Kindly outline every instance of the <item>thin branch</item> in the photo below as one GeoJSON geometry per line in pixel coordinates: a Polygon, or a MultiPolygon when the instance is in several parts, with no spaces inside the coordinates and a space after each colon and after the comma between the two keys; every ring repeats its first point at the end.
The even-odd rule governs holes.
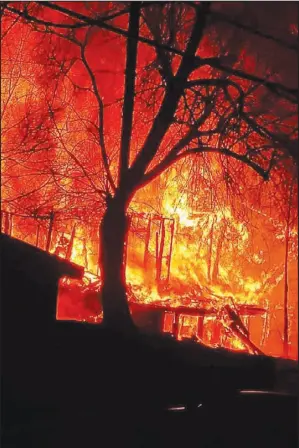
{"type": "Polygon", "coordinates": [[[195,58],[197,59],[196,64],[198,67],[202,67],[204,63],[214,68],[222,71],[231,75],[257,83],[264,86],[273,93],[286,99],[294,104],[298,104],[298,89],[290,88],[286,87],[279,83],[272,82],[265,79],[252,74],[247,73],[241,70],[226,66],[221,62],[221,57],[217,58],[201,59],[195,58]]]}
{"type": "Polygon", "coordinates": [[[197,10],[196,19],[183,57],[176,75],[168,87],[159,111],[156,116],[150,131],[142,148],[136,157],[131,168],[131,180],[133,188],[142,181],[144,173],[156,154],[162,140],[173,121],[176,109],[184,90],[185,85],[190,74],[194,68],[193,62],[195,53],[202,38],[206,24],[206,15],[210,8],[210,2],[203,2],[197,10]]]}
{"type": "Polygon", "coordinates": [[[220,87],[227,86],[231,86],[235,88],[238,92],[240,97],[244,97],[244,93],[241,87],[236,83],[226,78],[227,79],[211,79],[207,78],[207,79],[202,78],[204,79],[199,79],[191,80],[186,83],[186,88],[190,88],[198,86],[216,86],[220,87]]]}
{"type": "Polygon", "coordinates": [[[52,27],[64,29],[78,29],[80,28],[89,26],[89,24],[85,22],[72,24],[66,24],[43,20],[29,14],[27,10],[21,11],[11,6],[6,5],[5,9],[24,18],[25,20],[33,22],[46,27],[52,27]]]}
{"type": "Polygon", "coordinates": [[[268,169],[264,170],[261,166],[254,162],[249,158],[248,158],[247,154],[239,154],[232,151],[226,148],[220,148],[205,146],[201,146],[197,148],[192,148],[185,151],[184,153],[180,154],[180,158],[181,157],[193,154],[197,154],[205,152],[206,153],[216,153],[231,157],[237,160],[242,162],[251,168],[255,171],[265,180],[269,180],[269,176],[273,163],[272,158],[271,158],[268,169]]]}
{"type": "Polygon", "coordinates": [[[81,169],[84,175],[89,181],[95,192],[99,193],[101,196],[105,198],[107,194],[105,191],[98,189],[93,180],[89,175],[88,173],[82,164],[74,154],[67,148],[62,139],[60,130],[57,126],[56,122],[53,118],[55,128],[60,138],[60,141],[65,151],[81,169]]]}
{"type": "Polygon", "coordinates": [[[15,19],[10,25],[5,32],[1,33],[1,40],[3,40],[11,30],[18,21],[20,18],[20,16],[17,16],[15,19]]]}
{"type": "MultiPolygon", "coordinates": [[[[144,186],[150,182],[159,175],[171,165],[185,156],[185,154],[181,155],[179,154],[193,139],[197,137],[205,134],[205,132],[198,131],[198,129],[207,119],[210,115],[213,109],[214,105],[212,101],[206,105],[206,108],[203,114],[194,124],[190,130],[169,152],[162,161],[157,164],[153,169],[145,174],[140,182],[140,186],[144,186]]],[[[220,130],[217,128],[212,131],[207,131],[210,133],[216,133],[220,130]]],[[[220,120],[219,127],[222,127],[222,124],[220,120]]]]}
{"type": "Polygon", "coordinates": [[[287,151],[291,156],[295,163],[298,164],[298,142],[289,140],[287,141],[276,134],[274,134],[267,129],[260,125],[246,114],[242,111],[241,116],[245,122],[249,124],[254,130],[258,134],[263,137],[271,140],[276,147],[278,146],[287,150],[287,151]]]}
{"type": "Polygon", "coordinates": [[[217,20],[224,22],[225,22],[238,28],[246,31],[250,33],[258,36],[272,41],[290,50],[298,51],[298,43],[297,45],[293,45],[274,36],[267,33],[265,33],[251,26],[243,24],[235,20],[230,18],[224,14],[217,12],[211,12],[211,16],[217,20]]]}
{"type": "Polygon", "coordinates": [[[204,146],[200,146],[202,147],[188,149],[181,153],[177,154],[173,153],[168,155],[166,161],[166,158],[150,172],[145,174],[143,178],[142,186],[144,186],[151,182],[157,177],[163,173],[163,171],[179,161],[180,160],[190,155],[208,153],[215,153],[222,154],[226,156],[231,157],[245,164],[251,168],[261,176],[265,181],[269,180],[270,172],[273,166],[273,158],[271,158],[268,169],[266,170],[262,169],[260,165],[257,164],[251,160],[245,155],[238,154],[226,148],[220,148],[204,146]]]}
{"type": "MultiPolygon", "coordinates": [[[[81,21],[81,23],[68,24],[64,23],[60,23],[51,21],[47,21],[43,19],[39,19],[35,17],[28,13],[27,8],[22,11],[17,9],[12,6],[6,5],[4,8],[13,13],[23,17],[25,19],[47,27],[54,27],[64,29],[77,29],[85,27],[90,26],[90,23],[82,18],[91,19],[86,16],[81,15],[82,17],[80,19],[77,13],[75,16],[68,13],[67,16],[74,18],[81,21]]],[[[129,10],[129,8],[124,8],[123,10],[109,15],[104,16],[94,20],[99,20],[105,22],[126,14],[129,10]]],[[[38,2],[44,6],[48,6],[47,2],[38,2]]],[[[51,9],[57,9],[56,7],[51,9]]]]}
{"type": "Polygon", "coordinates": [[[16,201],[25,197],[27,197],[39,191],[50,183],[50,181],[52,178],[52,176],[49,176],[49,177],[43,184],[32,190],[28,192],[22,194],[12,199],[3,199],[3,203],[12,203],[16,201]]]}
{"type": "MultiPolygon", "coordinates": [[[[264,86],[273,93],[282,96],[289,101],[295,104],[298,104],[298,89],[289,88],[279,83],[271,82],[259,77],[247,73],[241,70],[234,69],[222,64],[223,57],[207,58],[206,59],[193,55],[192,59],[196,67],[202,67],[206,65],[224,72],[238,77],[242,79],[246,79],[264,86]]],[[[68,16],[79,20],[87,25],[91,25],[99,27],[126,37],[128,37],[128,32],[122,29],[107,23],[100,18],[94,19],[79,13],[69,10],[69,9],[53,3],[41,1],[37,3],[44,6],[58,11],[68,16]]],[[[153,47],[162,49],[183,57],[186,53],[169,45],[163,44],[159,44],[154,40],[139,36],[138,40],[153,47]]],[[[14,13],[26,18],[23,12],[13,8],[14,13]]],[[[50,22],[46,26],[57,26],[50,22]]],[[[31,16],[26,19],[31,20],[36,19],[31,16]]],[[[6,6],[7,9],[12,11],[11,7],[6,6]]],[[[194,5],[198,8],[198,5],[194,5]]]]}
{"type": "Polygon", "coordinates": [[[80,45],[81,51],[81,58],[84,65],[90,77],[92,83],[94,94],[97,100],[98,104],[99,126],[98,128],[99,132],[99,140],[103,162],[105,170],[109,184],[113,191],[117,190],[116,189],[115,184],[111,174],[108,159],[108,157],[105,145],[104,130],[104,105],[100,94],[98,88],[95,76],[92,70],[87,61],[85,54],[85,49],[84,45],[80,45]]]}
{"type": "Polygon", "coordinates": [[[161,36],[159,32],[157,24],[153,23],[151,23],[150,19],[147,18],[148,14],[148,10],[146,10],[146,14],[143,14],[143,17],[146,24],[152,34],[157,45],[155,47],[157,55],[158,60],[161,65],[161,68],[162,76],[167,84],[172,79],[173,75],[173,74],[169,58],[167,53],[164,49],[160,47],[161,41],[161,36]]]}

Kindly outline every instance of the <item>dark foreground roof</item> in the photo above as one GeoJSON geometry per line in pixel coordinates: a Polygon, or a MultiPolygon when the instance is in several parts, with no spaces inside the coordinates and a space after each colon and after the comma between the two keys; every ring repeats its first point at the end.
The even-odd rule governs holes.
{"type": "Polygon", "coordinates": [[[1,269],[2,273],[7,269],[22,273],[29,277],[37,279],[42,282],[46,282],[55,278],[66,276],[73,278],[81,278],[84,272],[84,268],[47,252],[41,249],[2,233],[0,235],[0,249],[1,269]]]}

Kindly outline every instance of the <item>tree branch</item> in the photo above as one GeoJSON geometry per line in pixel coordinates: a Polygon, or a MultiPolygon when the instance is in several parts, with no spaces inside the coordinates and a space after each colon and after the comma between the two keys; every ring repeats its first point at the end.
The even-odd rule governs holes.
{"type": "Polygon", "coordinates": [[[99,128],[98,126],[99,134],[99,142],[101,150],[101,153],[105,170],[109,184],[113,191],[117,190],[116,189],[115,184],[111,174],[108,159],[105,143],[104,132],[104,107],[102,99],[99,92],[95,76],[90,67],[87,61],[85,54],[85,46],[81,44],[80,46],[81,50],[81,58],[84,65],[90,77],[92,83],[94,94],[97,100],[98,104],[99,128]]]}
{"type": "Polygon", "coordinates": [[[84,175],[88,180],[96,193],[99,193],[102,197],[106,197],[107,193],[105,192],[103,195],[103,190],[100,190],[95,184],[93,180],[82,164],[74,154],[67,148],[62,139],[60,130],[57,126],[56,122],[53,118],[55,128],[60,138],[60,141],[65,151],[71,158],[80,168],[82,171],[84,175]]]}
{"type": "Polygon", "coordinates": [[[5,9],[23,18],[28,21],[33,22],[46,27],[52,27],[64,29],[78,29],[80,28],[90,26],[87,22],[68,24],[59,23],[51,21],[47,21],[43,19],[39,19],[29,14],[27,10],[21,11],[11,6],[5,5],[5,9]]]}
{"type": "Polygon", "coordinates": [[[298,51],[298,42],[297,45],[293,45],[274,36],[263,32],[254,28],[254,27],[247,25],[241,23],[235,20],[230,18],[224,14],[217,12],[211,12],[211,16],[217,20],[220,21],[225,22],[238,28],[246,31],[250,33],[258,36],[272,41],[290,50],[298,51]]]}
{"type": "Polygon", "coordinates": [[[201,146],[197,148],[192,148],[187,150],[179,156],[181,157],[193,154],[197,154],[205,152],[206,153],[216,153],[231,157],[237,160],[242,162],[251,168],[255,171],[265,180],[269,180],[269,176],[273,163],[272,158],[271,158],[268,169],[264,170],[261,166],[249,159],[247,155],[239,154],[232,151],[227,148],[220,148],[205,146],[201,146]]]}
{"type": "Polygon", "coordinates": [[[262,126],[260,125],[246,114],[242,111],[241,116],[246,123],[250,125],[255,132],[261,136],[270,140],[274,146],[278,146],[285,149],[290,155],[296,164],[298,164],[298,140],[294,141],[294,142],[290,140],[288,141],[275,134],[274,134],[262,126]]]}
{"type": "Polygon", "coordinates": [[[265,79],[245,72],[241,70],[226,66],[221,62],[221,57],[219,58],[200,59],[196,58],[196,66],[201,67],[205,64],[224,72],[234,76],[254,82],[264,86],[273,93],[288,100],[289,101],[294,104],[298,104],[298,89],[289,88],[284,86],[281,84],[269,81],[265,79]]]}
{"type": "Polygon", "coordinates": [[[167,158],[166,158],[158,165],[149,172],[144,175],[142,183],[142,187],[146,185],[152,181],[157,177],[163,173],[163,171],[179,161],[180,160],[190,155],[208,153],[215,153],[222,154],[226,156],[231,157],[245,164],[251,168],[261,176],[265,181],[269,180],[270,172],[273,166],[273,159],[271,158],[268,169],[264,170],[262,167],[251,160],[245,155],[238,154],[226,148],[217,148],[205,146],[189,149],[183,152],[178,154],[172,153],[172,155],[168,154],[167,158]]]}
{"type": "Polygon", "coordinates": [[[137,58],[137,52],[139,28],[140,2],[132,2],[130,8],[130,14],[128,32],[131,37],[128,37],[127,42],[127,51],[125,75],[124,97],[123,110],[123,116],[121,138],[119,169],[119,180],[118,185],[121,187],[125,179],[129,165],[130,147],[130,142],[132,133],[133,117],[134,107],[135,85],[137,58]]]}
{"type": "Polygon", "coordinates": [[[52,176],[49,176],[49,177],[43,184],[32,190],[28,192],[22,194],[12,199],[3,199],[3,203],[12,203],[16,201],[25,197],[27,197],[39,191],[50,183],[52,176]]]}
{"type": "MultiPolygon", "coordinates": [[[[242,79],[246,79],[264,86],[273,93],[286,99],[294,104],[298,104],[298,89],[289,88],[279,83],[271,82],[259,77],[247,73],[241,70],[234,69],[224,65],[221,61],[221,58],[202,58],[194,54],[193,59],[196,67],[201,67],[205,65],[215,68],[224,72],[238,77],[242,79]]],[[[49,2],[41,1],[37,3],[67,15],[80,21],[81,24],[96,26],[118,34],[128,38],[128,32],[122,29],[105,22],[105,20],[100,18],[94,19],[82,14],[73,11],[60,5],[49,2]]],[[[138,39],[139,41],[154,47],[159,48],[177,55],[184,57],[185,52],[164,44],[159,44],[154,40],[139,36],[138,39]]],[[[26,19],[24,12],[18,10],[9,6],[4,6],[10,11],[21,16],[26,19]]],[[[27,20],[37,20],[42,21],[31,16],[27,16],[27,20]]],[[[46,26],[59,26],[51,22],[48,22],[46,26]]],[[[192,6],[197,10],[200,6],[196,5],[192,6]]],[[[202,6],[209,2],[205,2],[202,6]]]]}
{"type": "Polygon", "coordinates": [[[188,78],[194,67],[193,63],[195,54],[203,35],[206,24],[206,15],[210,8],[210,2],[204,2],[196,9],[196,19],[183,57],[176,75],[166,89],[166,93],[158,114],[156,116],[150,131],[142,148],[136,157],[130,170],[131,174],[130,179],[132,189],[141,182],[143,176],[148,166],[155,156],[164,137],[172,122],[180,99],[183,93],[188,78]]]}
{"type": "MultiPolygon", "coordinates": [[[[211,102],[206,105],[206,108],[203,114],[196,122],[189,131],[169,152],[161,162],[157,164],[154,168],[143,176],[140,182],[139,186],[144,186],[150,182],[159,175],[170,166],[185,156],[185,154],[179,154],[181,150],[185,148],[193,139],[199,136],[205,135],[205,132],[198,131],[198,129],[206,120],[210,115],[212,111],[214,106],[213,102],[211,102]]],[[[217,128],[212,131],[206,131],[210,133],[217,132],[220,130],[217,128]]],[[[220,122],[219,124],[221,127],[222,125],[220,122]]]]}
{"type": "Polygon", "coordinates": [[[166,83],[171,82],[173,75],[172,70],[169,58],[166,51],[160,46],[161,42],[161,36],[159,32],[157,24],[150,22],[149,13],[147,9],[143,17],[147,26],[152,34],[157,45],[155,47],[157,55],[158,60],[161,65],[161,73],[166,83]]]}

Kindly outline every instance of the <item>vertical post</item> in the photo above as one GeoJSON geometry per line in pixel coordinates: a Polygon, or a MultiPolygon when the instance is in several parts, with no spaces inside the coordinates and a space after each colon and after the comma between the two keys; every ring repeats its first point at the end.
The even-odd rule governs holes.
{"type": "Polygon", "coordinates": [[[41,222],[37,221],[37,226],[36,241],[36,247],[38,247],[39,239],[40,227],[40,223],[41,222]]]}
{"type": "Polygon", "coordinates": [[[216,250],[216,254],[213,268],[212,277],[213,282],[217,282],[219,273],[219,265],[222,248],[224,240],[225,232],[226,230],[227,224],[225,221],[221,229],[219,238],[217,243],[216,250]]]}
{"type": "Polygon", "coordinates": [[[170,241],[170,246],[168,259],[167,274],[167,285],[169,282],[170,278],[170,274],[171,262],[173,246],[174,228],[174,220],[171,220],[171,224],[170,228],[171,232],[170,241]]]}
{"type": "Polygon", "coordinates": [[[47,238],[46,247],[46,251],[49,252],[51,244],[52,233],[53,229],[54,217],[54,212],[52,211],[49,216],[49,229],[47,238]]]}
{"type": "Polygon", "coordinates": [[[9,235],[9,214],[8,212],[4,212],[4,233],[8,235],[9,235]]]}
{"type": "Polygon", "coordinates": [[[248,338],[250,335],[250,315],[246,315],[244,316],[243,317],[243,323],[248,332],[248,338]]]}
{"type": "Polygon", "coordinates": [[[129,230],[131,226],[131,222],[132,218],[130,216],[126,216],[127,224],[127,226],[125,238],[125,243],[123,258],[124,268],[126,269],[127,260],[128,254],[128,248],[129,234],[129,230]]]}
{"type": "Polygon", "coordinates": [[[83,243],[83,249],[82,254],[84,258],[84,266],[87,270],[88,268],[88,262],[87,253],[86,238],[83,238],[82,245],[83,243]]]}
{"type": "Polygon", "coordinates": [[[161,237],[159,255],[159,280],[161,280],[162,270],[163,255],[164,251],[165,239],[165,220],[166,219],[162,218],[161,225],[161,237]]]}
{"type": "Polygon", "coordinates": [[[10,217],[9,228],[9,235],[12,236],[13,226],[13,215],[14,214],[10,213],[10,217]]]}
{"type": "Polygon", "coordinates": [[[211,342],[214,344],[218,344],[220,343],[221,329],[219,320],[215,319],[214,322],[211,339],[211,342]]]}
{"type": "MultiPolygon", "coordinates": [[[[264,316],[261,316],[263,320],[263,325],[261,338],[260,343],[261,348],[265,343],[267,336],[268,338],[269,332],[270,314],[270,308],[269,303],[267,300],[266,311],[266,312],[264,316]]],[[[274,312],[273,310],[272,317],[276,316],[275,315],[274,312]]]]}
{"type": "Polygon", "coordinates": [[[97,260],[96,275],[99,277],[101,277],[101,252],[102,248],[101,245],[101,221],[100,219],[99,226],[98,239],[98,243],[97,248],[98,246],[97,260]]]}
{"type": "Polygon", "coordinates": [[[199,315],[198,318],[197,332],[197,336],[202,340],[203,336],[204,322],[204,317],[203,315],[199,315]]]}
{"type": "Polygon", "coordinates": [[[289,335],[288,328],[289,324],[288,311],[288,263],[289,241],[289,221],[288,219],[285,234],[285,249],[284,272],[284,307],[283,305],[284,313],[284,317],[283,340],[283,355],[284,357],[288,357],[288,351],[289,335]]]}
{"type": "Polygon", "coordinates": [[[212,227],[211,225],[210,236],[209,254],[208,257],[208,280],[210,283],[211,279],[211,274],[212,256],[213,241],[214,231],[214,218],[213,216],[212,227]]]}
{"type": "Polygon", "coordinates": [[[158,284],[159,280],[159,235],[157,230],[156,233],[156,248],[155,246],[156,252],[156,281],[158,284]]]}
{"type": "Polygon", "coordinates": [[[146,233],[145,243],[144,258],[144,269],[146,269],[148,264],[149,250],[150,237],[151,227],[151,214],[148,220],[148,223],[146,233]]]}
{"type": "Polygon", "coordinates": [[[179,314],[175,312],[175,315],[173,325],[172,331],[175,338],[176,339],[178,339],[179,329],[179,314]]]}
{"type": "Polygon", "coordinates": [[[70,260],[72,252],[73,246],[76,230],[76,224],[75,224],[72,229],[71,235],[67,250],[66,257],[67,260],[70,260]]]}
{"type": "Polygon", "coordinates": [[[284,273],[284,317],[283,340],[283,356],[287,358],[289,353],[289,328],[288,301],[288,265],[289,251],[290,229],[290,224],[291,206],[293,194],[293,189],[295,178],[295,176],[293,176],[290,187],[289,193],[288,208],[286,221],[285,238],[285,250],[284,273]]]}

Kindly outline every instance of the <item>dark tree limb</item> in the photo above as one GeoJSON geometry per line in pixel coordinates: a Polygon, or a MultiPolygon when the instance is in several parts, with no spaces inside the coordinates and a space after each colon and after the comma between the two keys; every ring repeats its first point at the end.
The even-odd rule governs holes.
{"type": "Polygon", "coordinates": [[[204,65],[208,65],[213,68],[242,79],[245,79],[264,86],[270,91],[278,96],[282,97],[294,104],[298,104],[298,89],[286,87],[279,83],[273,82],[255,75],[247,73],[242,70],[237,69],[228,66],[222,63],[221,56],[216,58],[203,59],[196,57],[196,66],[201,67],[204,65]]]}
{"type": "Polygon", "coordinates": [[[162,76],[167,84],[172,80],[173,76],[172,70],[169,58],[168,52],[160,47],[161,41],[161,36],[158,28],[156,24],[152,23],[148,15],[147,9],[143,16],[146,24],[153,36],[156,43],[155,47],[157,55],[158,62],[160,63],[162,76]]]}
{"type": "Polygon", "coordinates": [[[223,154],[224,155],[235,159],[245,164],[259,174],[265,181],[269,180],[270,171],[273,165],[273,156],[271,159],[268,168],[265,170],[258,164],[253,161],[245,154],[239,154],[232,151],[227,148],[220,148],[205,146],[204,145],[196,148],[190,148],[182,152],[171,152],[157,165],[149,172],[144,175],[142,182],[142,186],[144,186],[152,181],[157,177],[162,174],[165,170],[182,159],[190,155],[194,155],[198,154],[209,153],[223,154]]]}
{"type": "Polygon", "coordinates": [[[267,33],[261,31],[249,25],[246,25],[241,23],[234,19],[229,18],[229,17],[224,14],[217,12],[211,12],[211,16],[217,20],[228,23],[229,25],[233,25],[237,28],[244,30],[259,37],[275,42],[275,43],[284,47],[290,50],[297,51],[298,51],[298,41],[296,46],[267,33]]]}
{"type": "Polygon", "coordinates": [[[192,154],[196,154],[205,152],[206,153],[215,153],[222,154],[226,156],[231,157],[245,164],[251,168],[259,174],[265,181],[269,180],[269,176],[272,165],[272,158],[271,158],[268,169],[264,170],[261,166],[250,159],[247,154],[239,154],[234,152],[227,148],[220,148],[205,146],[204,145],[197,148],[192,148],[185,151],[179,156],[181,157],[192,154]]]}
{"type": "Polygon", "coordinates": [[[110,171],[108,156],[105,144],[104,131],[104,105],[100,94],[98,88],[95,76],[92,70],[87,61],[85,54],[85,46],[80,44],[81,52],[81,58],[84,65],[90,77],[92,83],[94,95],[95,95],[98,105],[98,111],[99,123],[98,127],[99,135],[99,140],[103,162],[108,182],[113,191],[115,191],[116,187],[110,171]]]}
{"type": "Polygon", "coordinates": [[[141,181],[144,174],[150,163],[153,159],[159,148],[160,144],[173,121],[174,116],[180,99],[183,94],[185,85],[190,74],[194,68],[193,62],[196,51],[203,35],[206,24],[206,15],[210,7],[210,2],[204,2],[197,10],[197,16],[183,57],[176,75],[166,90],[165,96],[159,111],[154,121],[143,147],[136,157],[131,168],[131,188],[134,189],[141,181]]]}
{"type": "Polygon", "coordinates": [[[265,138],[271,141],[274,147],[278,148],[284,148],[289,154],[292,158],[295,163],[298,164],[298,141],[287,140],[280,136],[271,132],[267,129],[259,124],[254,120],[242,111],[241,116],[245,122],[249,124],[256,133],[265,138]]]}
{"type": "Polygon", "coordinates": [[[130,143],[132,132],[134,104],[135,88],[135,83],[137,59],[137,52],[139,28],[140,2],[132,2],[130,8],[130,14],[128,32],[130,36],[127,40],[127,52],[126,59],[124,95],[123,112],[123,117],[121,137],[119,173],[119,188],[125,180],[129,164],[130,148],[130,143]]]}
{"type": "MultiPolygon", "coordinates": [[[[194,54],[193,58],[195,66],[200,67],[206,65],[242,79],[246,79],[264,86],[270,91],[275,94],[283,97],[292,103],[298,104],[298,89],[289,88],[279,83],[272,82],[240,70],[232,68],[223,64],[223,58],[221,57],[204,59],[194,54]]],[[[45,7],[53,9],[81,22],[73,27],[75,28],[84,24],[91,26],[96,26],[118,34],[128,38],[128,32],[122,29],[108,23],[103,19],[99,18],[94,19],[85,15],[73,11],[60,5],[55,4],[51,2],[46,2],[42,1],[37,3],[45,7]]],[[[19,10],[10,6],[4,6],[9,11],[19,15],[29,21],[37,21],[46,26],[68,28],[67,24],[59,24],[51,22],[46,22],[29,15],[28,13],[19,10]]],[[[169,45],[163,44],[159,44],[154,40],[139,36],[138,40],[153,47],[162,49],[182,57],[185,55],[185,52],[177,49],[169,45]]],[[[209,2],[206,2],[199,6],[195,4],[196,10],[209,2]]]]}

